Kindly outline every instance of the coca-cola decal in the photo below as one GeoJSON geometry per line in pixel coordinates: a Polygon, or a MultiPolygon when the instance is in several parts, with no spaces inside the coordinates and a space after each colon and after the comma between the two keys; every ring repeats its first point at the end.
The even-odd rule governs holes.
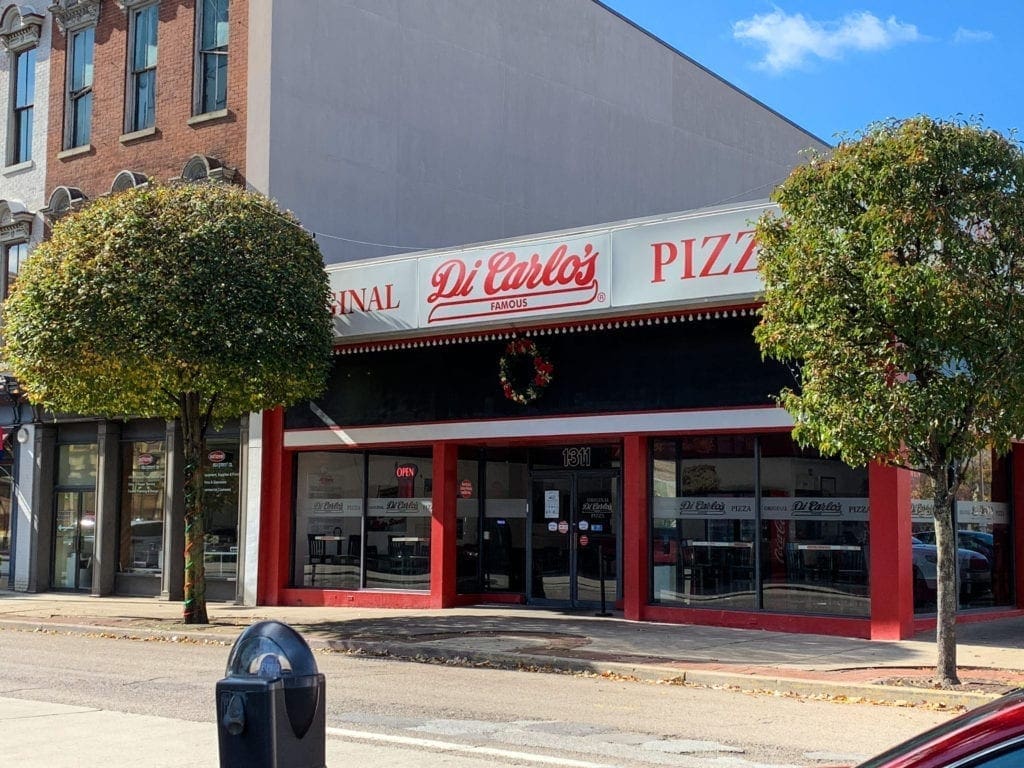
{"type": "Polygon", "coordinates": [[[426,280],[425,317],[427,327],[511,316],[529,316],[604,307],[608,305],[607,285],[609,272],[608,236],[545,242],[515,247],[476,250],[442,256],[421,265],[420,280],[426,280]]]}

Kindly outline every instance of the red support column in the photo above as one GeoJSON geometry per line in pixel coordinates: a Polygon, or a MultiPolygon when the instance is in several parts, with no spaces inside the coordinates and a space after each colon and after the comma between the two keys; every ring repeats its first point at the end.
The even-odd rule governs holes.
{"type": "Polygon", "coordinates": [[[623,547],[622,579],[623,589],[623,611],[626,619],[637,620],[642,619],[644,610],[650,599],[648,570],[649,532],[649,490],[648,486],[649,442],[645,436],[631,435],[624,438],[623,464],[623,518],[622,525],[623,547]]]}
{"type": "Polygon", "coordinates": [[[262,416],[262,473],[260,495],[260,512],[259,562],[257,570],[257,602],[261,605],[278,605],[280,601],[280,590],[287,582],[288,550],[291,517],[284,482],[283,409],[279,408],[271,411],[265,411],[262,416]]]}
{"type": "Polygon", "coordinates": [[[1010,527],[1012,534],[1012,552],[1010,563],[1013,570],[1015,602],[1017,608],[1024,608],[1024,443],[1013,443],[1009,460],[1011,476],[1010,485],[1012,492],[1010,511],[1010,527]]]}
{"type": "Polygon", "coordinates": [[[431,542],[430,606],[434,608],[444,608],[456,605],[457,515],[457,444],[438,441],[433,448],[433,478],[432,501],[431,542]]]}
{"type": "Polygon", "coordinates": [[[914,630],[911,526],[910,471],[874,464],[869,465],[869,574],[871,617],[871,639],[894,640],[911,638],[914,630]]]}

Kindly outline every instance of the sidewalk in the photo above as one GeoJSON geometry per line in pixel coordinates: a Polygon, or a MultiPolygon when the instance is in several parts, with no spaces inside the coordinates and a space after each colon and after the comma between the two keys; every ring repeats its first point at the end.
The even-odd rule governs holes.
{"type": "Polygon", "coordinates": [[[303,634],[312,647],[418,661],[488,665],[540,671],[587,673],[659,681],[789,692],[801,695],[858,698],[870,701],[970,708],[1024,683],[1024,616],[958,626],[959,690],[947,691],[928,687],[935,661],[934,635],[926,634],[909,641],[887,642],[752,630],[625,621],[619,616],[597,618],[591,613],[566,613],[528,608],[485,605],[442,610],[281,607],[245,607],[227,603],[208,603],[210,625],[186,625],[181,622],[181,605],[152,598],[95,598],[83,595],[0,593],[0,629],[48,628],[56,631],[95,632],[143,637],[157,636],[232,644],[244,627],[267,618],[287,623],[303,634]]]}

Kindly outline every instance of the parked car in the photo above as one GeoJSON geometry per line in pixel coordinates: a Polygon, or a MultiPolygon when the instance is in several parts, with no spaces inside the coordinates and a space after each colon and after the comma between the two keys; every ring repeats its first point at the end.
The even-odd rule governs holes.
{"type": "MultiPolygon", "coordinates": [[[[992,574],[990,560],[980,553],[964,548],[957,548],[957,566],[959,575],[960,595],[961,600],[968,600],[985,594],[991,590],[992,574]]],[[[934,601],[937,591],[937,547],[915,536],[911,538],[915,603],[934,601]]]]}
{"type": "MultiPolygon", "coordinates": [[[[959,530],[957,534],[957,543],[959,547],[977,552],[983,555],[991,561],[994,554],[994,543],[993,534],[979,531],[959,530]]],[[[927,544],[935,544],[935,534],[932,530],[916,532],[914,536],[927,544]]]]}
{"type": "Polygon", "coordinates": [[[1024,689],[1018,689],[1000,698],[978,707],[907,740],[893,748],[859,765],[858,768],[989,768],[1018,768],[1024,765],[1024,689]]]}

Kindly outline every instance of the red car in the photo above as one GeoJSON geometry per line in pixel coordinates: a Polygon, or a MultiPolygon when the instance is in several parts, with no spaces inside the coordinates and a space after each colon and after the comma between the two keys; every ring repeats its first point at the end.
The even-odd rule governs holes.
{"type": "Polygon", "coordinates": [[[1018,689],[994,701],[976,708],[919,735],[861,764],[857,768],[1024,768],[1024,689],[1018,689]]]}

